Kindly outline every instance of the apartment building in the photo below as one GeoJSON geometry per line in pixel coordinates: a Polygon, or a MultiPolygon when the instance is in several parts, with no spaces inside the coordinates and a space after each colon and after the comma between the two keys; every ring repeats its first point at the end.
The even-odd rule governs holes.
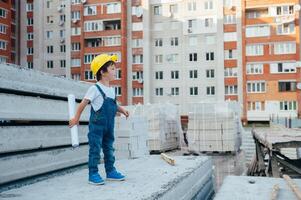
{"type": "Polygon", "coordinates": [[[243,81],[243,95],[244,121],[256,121],[267,120],[271,117],[293,117],[300,116],[301,103],[300,94],[300,62],[300,33],[299,24],[300,8],[299,1],[295,0],[283,0],[275,1],[269,0],[257,1],[243,1],[242,24],[242,57],[243,69],[242,73],[243,81]]]}
{"type": "Polygon", "coordinates": [[[146,57],[144,61],[144,76],[145,80],[144,89],[149,93],[144,95],[144,101],[154,103],[163,102],[167,101],[181,106],[182,113],[187,115],[187,108],[184,106],[188,103],[203,101],[217,101],[224,100],[225,96],[224,77],[224,40],[223,5],[216,0],[210,0],[194,1],[190,0],[166,1],[165,2],[153,0],[148,2],[144,7],[145,11],[144,16],[144,51],[143,55],[146,57]]]}
{"type": "Polygon", "coordinates": [[[8,63],[19,64],[19,38],[18,40],[19,34],[19,1],[13,0],[1,0],[0,3],[0,63],[5,62],[3,63],[8,63]]]}

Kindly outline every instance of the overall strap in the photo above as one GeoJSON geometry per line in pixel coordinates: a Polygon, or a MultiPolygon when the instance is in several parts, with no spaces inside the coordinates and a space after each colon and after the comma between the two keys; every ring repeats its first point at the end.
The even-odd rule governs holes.
{"type": "Polygon", "coordinates": [[[103,97],[103,99],[106,99],[106,95],[105,94],[98,84],[95,84],[95,86],[96,86],[103,97]]]}

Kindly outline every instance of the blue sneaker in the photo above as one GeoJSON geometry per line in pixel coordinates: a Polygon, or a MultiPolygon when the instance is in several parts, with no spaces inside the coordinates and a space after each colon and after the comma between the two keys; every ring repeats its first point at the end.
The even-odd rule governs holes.
{"type": "Polygon", "coordinates": [[[96,174],[89,175],[89,183],[95,185],[103,185],[105,182],[104,181],[98,173],[94,173],[96,174]]]}
{"type": "Polygon", "coordinates": [[[107,173],[107,180],[117,181],[121,181],[125,180],[125,176],[120,173],[116,171],[111,171],[113,172],[107,173]]]}

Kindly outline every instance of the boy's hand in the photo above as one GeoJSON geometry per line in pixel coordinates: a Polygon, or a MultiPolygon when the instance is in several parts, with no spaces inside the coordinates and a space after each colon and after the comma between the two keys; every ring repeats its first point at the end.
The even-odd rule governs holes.
{"type": "Polygon", "coordinates": [[[79,121],[79,120],[75,118],[71,118],[73,119],[69,120],[69,128],[71,128],[75,125],[78,125],[79,121]]]}
{"type": "Polygon", "coordinates": [[[122,108],[121,111],[121,112],[127,119],[129,116],[129,112],[126,110],[122,108]]]}

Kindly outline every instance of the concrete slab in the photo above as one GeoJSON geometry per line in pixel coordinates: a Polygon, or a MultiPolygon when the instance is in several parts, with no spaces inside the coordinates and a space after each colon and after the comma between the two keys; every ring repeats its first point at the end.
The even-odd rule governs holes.
{"type": "MultiPolygon", "coordinates": [[[[33,200],[37,199],[42,200],[60,199],[69,200],[79,199],[83,200],[87,199],[92,200],[96,199],[109,200],[122,199],[126,200],[143,199],[191,199],[197,195],[201,199],[207,199],[213,191],[212,182],[212,163],[210,157],[191,157],[175,156],[176,166],[171,166],[161,159],[159,155],[154,155],[132,160],[123,160],[117,161],[116,165],[118,169],[127,175],[126,181],[122,182],[111,182],[107,181],[105,185],[101,186],[95,186],[87,183],[87,169],[79,170],[72,173],[50,179],[16,189],[6,191],[0,194],[0,197],[14,196],[14,200],[33,200]]],[[[100,164],[101,174],[104,175],[103,165],[100,164]]]]}
{"type": "MultiPolygon", "coordinates": [[[[276,184],[278,184],[280,188],[277,198],[279,200],[297,200],[297,198],[291,190],[284,179],[280,178],[260,177],[238,176],[228,176],[224,181],[222,186],[214,199],[217,200],[238,200],[242,199],[259,200],[263,200],[270,199],[273,186],[276,184]],[[256,182],[254,183],[249,183],[250,179],[256,182]]],[[[294,179],[294,181],[300,189],[301,185],[301,179],[294,179]]]]}

